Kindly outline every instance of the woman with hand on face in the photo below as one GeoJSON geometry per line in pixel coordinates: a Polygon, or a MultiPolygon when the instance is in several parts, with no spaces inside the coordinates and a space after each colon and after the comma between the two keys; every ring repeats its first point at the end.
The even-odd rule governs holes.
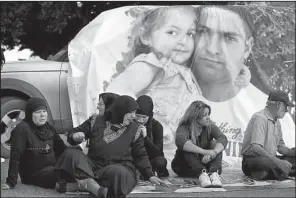
{"type": "Polygon", "coordinates": [[[110,109],[101,116],[97,116],[92,128],[90,120],[88,120],[80,126],[73,129],[68,135],[68,142],[73,145],[78,144],[85,139],[89,139],[89,150],[87,156],[78,149],[71,148],[66,150],[61,157],[56,166],[57,170],[61,170],[65,172],[79,183],[82,190],[86,190],[99,197],[116,197],[128,195],[133,189],[136,184],[136,168],[154,184],[166,185],[162,180],[153,175],[152,170],[145,147],[141,129],[134,120],[136,111],[138,106],[135,100],[129,96],[120,96],[115,99],[113,104],[110,109]]]}
{"type": "Polygon", "coordinates": [[[198,177],[202,187],[221,187],[222,185],[219,175],[222,173],[222,152],[226,147],[228,141],[226,137],[217,126],[213,124],[209,117],[211,113],[211,107],[201,101],[194,101],[187,109],[180,123],[176,133],[176,139],[175,141],[178,148],[172,163],[172,170],[178,175],[182,177],[198,177]]]}
{"type": "Polygon", "coordinates": [[[149,159],[152,166],[153,171],[155,171],[159,177],[168,177],[169,173],[166,167],[167,161],[164,156],[163,149],[163,127],[158,121],[153,118],[153,103],[152,98],[146,95],[141,95],[137,100],[139,108],[136,112],[136,120],[138,124],[143,127],[143,135],[144,139],[145,147],[149,156],[149,159]]]}
{"type": "Polygon", "coordinates": [[[34,185],[46,188],[54,188],[58,177],[58,175],[54,168],[56,161],[63,152],[66,147],[63,141],[60,137],[59,134],[52,125],[47,122],[47,106],[44,100],[40,98],[30,98],[27,102],[25,112],[26,116],[24,120],[14,128],[11,134],[11,149],[9,165],[8,176],[5,184],[2,185],[2,189],[10,189],[15,187],[17,183],[18,174],[20,174],[22,183],[34,185]]]}

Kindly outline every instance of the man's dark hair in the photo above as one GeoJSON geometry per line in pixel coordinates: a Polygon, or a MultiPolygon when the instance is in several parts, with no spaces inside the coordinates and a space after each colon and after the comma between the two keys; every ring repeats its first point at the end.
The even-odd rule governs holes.
{"type": "Polygon", "coordinates": [[[231,5],[227,4],[229,5],[205,5],[197,7],[197,11],[200,15],[202,11],[202,10],[206,8],[215,7],[230,11],[239,15],[241,19],[245,22],[246,26],[246,32],[249,37],[253,37],[254,41],[256,38],[256,34],[254,26],[254,20],[249,10],[248,10],[246,5],[231,5]]]}

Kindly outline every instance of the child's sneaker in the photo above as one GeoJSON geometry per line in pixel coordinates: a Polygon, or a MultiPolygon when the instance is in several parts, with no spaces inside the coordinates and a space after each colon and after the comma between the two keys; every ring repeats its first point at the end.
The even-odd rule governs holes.
{"type": "Polygon", "coordinates": [[[199,179],[201,186],[201,187],[206,188],[208,188],[212,186],[212,182],[211,182],[210,178],[205,169],[203,169],[201,175],[200,173],[199,179]]]}
{"type": "Polygon", "coordinates": [[[222,187],[222,183],[219,175],[218,172],[214,172],[210,175],[210,179],[212,183],[212,187],[216,188],[220,188],[222,187]]]}

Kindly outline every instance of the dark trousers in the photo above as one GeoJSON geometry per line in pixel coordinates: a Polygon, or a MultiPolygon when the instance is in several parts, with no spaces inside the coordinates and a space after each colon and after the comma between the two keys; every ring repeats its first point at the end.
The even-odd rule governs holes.
{"type": "Polygon", "coordinates": [[[218,171],[220,175],[222,171],[222,153],[217,154],[216,158],[206,164],[203,163],[202,160],[203,155],[200,155],[193,153],[178,150],[173,160],[171,165],[172,169],[178,176],[185,177],[197,177],[201,174],[203,169],[205,169],[210,173],[218,171]]]}
{"type": "Polygon", "coordinates": [[[54,188],[56,183],[58,179],[58,172],[56,171],[54,166],[48,166],[34,173],[30,178],[26,179],[22,179],[22,183],[27,184],[35,185],[44,188],[54,188]]]}
{"type": "Polygon", "coordinates": [[[94,178],[100,185],[108,188],[108,192],[107,197],[124,197],[132,191],[136,184],[136,174],[129,167],[119,164],[112,164],[102,167],[97,167],[88,156],[85,155],[81,150],[74,148],[67,148],[57,162],[56,166],[56,170],[66,173],[70,176],[75,179],[81,179],[94,178]]]}
{"type": "Polygon", "coordinates": [[[156,157],[152,158],[154,159],[150,159],[150,163],[152,167],[153,171],[153,172],[157,172],[157,175],[160,177],[168,177],[169,175],[167,168],[166,169],[167,164],[167,160],[163,156],[160,156],[156,157]]]}
{"type": "MultiPolygon", "coordinates": [[[[242,170],[245,175],[250,176],[251,176],[252,172],[266,171],[268,173],[265,179],[269,179],[282,180],[286,179],[286,177],[282,175],[282,171],[277,167],[275,163],[272,162],[269,158],[262,156],[243,156],[242,166],[242,170]]],[[[281,156],[277,156],[278,158],[289,161],[292,165],[292,171],[293,172],[289,173],[292,177],[293,173],[295,177],[295,157],[281,156]]]]}

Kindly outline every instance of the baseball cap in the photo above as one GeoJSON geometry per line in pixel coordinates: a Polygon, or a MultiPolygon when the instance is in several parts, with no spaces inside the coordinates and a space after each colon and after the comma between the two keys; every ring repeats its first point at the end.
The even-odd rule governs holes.
{"type": "Polygon", "coordinates": [[[288,106],[294,107],[295,106],[289,99],[289,97],[287,93],[282,91],[272,91],[274,92],[270,92],[268,99],[270,101],[277,101],[282,102],[286,104],[288,106]]]}

